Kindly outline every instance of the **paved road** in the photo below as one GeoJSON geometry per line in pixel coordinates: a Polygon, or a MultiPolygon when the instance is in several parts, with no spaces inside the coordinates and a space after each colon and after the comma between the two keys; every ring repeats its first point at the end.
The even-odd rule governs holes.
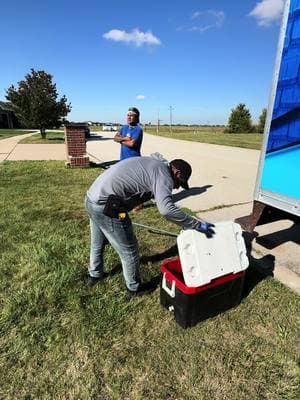
{"type": "MultiPolygon", "coordinates": [[[[175,198],[178,205],[190,208],[200,217],[213,222],[225,220],[231,220],[251,213],[252,207],[252,202],[260,151],[254,150],[189,142],[153,136],[145,134],[142,150],[144,156],[158,151],[169,160],[176,158],[183,158],[192,164],[193,172],[190,184],[192,189],[188,192],[182,191],[175,192],[175,198]]],[[[294,226],[290,221],[278,221],[278,222],[255,228],[260,240],[252,240],[252,255],[257,261],[258,268],[274,268],[274,276],[300,294],[300,238],[300,229],[299,225],[294,226]],[[275,264],[272,260],[271,256],[275,256],[275,264]]],[[[0,161],[5,160],[66,160],[65,148],[64,144],[37,145],[19,144],[20,136],[0,141],[0,161]]],[[[113,132],[102,132],[98,134],[93,134],[87,145],[87,151],[91,160],[100,163],[109,163],[119,159],[119,145],[113,141],[113,132]]]]}
{"type": "MultiPolygon", "coordinates": [[[[178,193],[177,197],[179,205],[187,207],[196,212],[238,204],[248,204],[248,210],[250,211],[259,157],[259,151],[246,149],[174,140],[145,134],[142,151],[144,156],[158,151],[169,160],[176,158],[183,158],[190,162],[193,168],[192,176],[190,181],[191,191],[178,193]]],[[[22,135],[0,141],[0,160],[66,160],[65,144],[18,144],[18,141],[33,134],[22,135]]],[[[114,132],[101,132],[101,134],[95,135],[87,143],[87,151],[91,159],[97,162],[110,162],[119,159],[119,145],[113,141],[114,132]]]]}
{"type": "MultiPolygon", "coordinates": [[[[243,203],[249,203],[252,201],[257,169],[259,158],[259,151],[223,146],[206,144],[175,140],[145,134],[142,149],[142,155],[149,155],[155,152],[159,152],[167,159],[184,158],[192,165],[193,171],[190,183],[192,189],[184,199],[179,202],[180,206],[185,206],[196,212],[222,206],[243,203]]],[[[98,140],[92,140],[87,143],[87,150],[90,155],[94,156],[95,161],[108,162],[119,159],[119,155],[120,145],[114,142],[112,138],[114,134],[109,132],[103,132],[98,140]]],[[[185,197],[183,192],[181,197],[185,197]]]]}

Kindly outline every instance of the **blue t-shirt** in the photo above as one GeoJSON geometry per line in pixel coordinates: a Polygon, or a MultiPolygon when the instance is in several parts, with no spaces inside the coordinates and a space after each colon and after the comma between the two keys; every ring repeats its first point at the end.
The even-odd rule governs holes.
{"type": "Polygon", "coordinates": [[[132,148],[125,146],[127,145],[121,144],[121,150],[120,159],[123,160],[132,157],[142,156],[140,151],[143,137],[143,132],[142,128],[138,125],[134,126],[124,125],[121,129],[119,134],[123,137],[127,137],[134,140],[136,145],[132,148]]]}

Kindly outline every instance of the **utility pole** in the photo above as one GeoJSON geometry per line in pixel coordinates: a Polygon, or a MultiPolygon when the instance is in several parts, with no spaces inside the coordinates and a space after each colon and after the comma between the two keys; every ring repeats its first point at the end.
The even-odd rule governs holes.
{"type": "Polygon", "coordinates": [[[174,109],[170,104],[169,108],[170,112],[170,133],[172,133],[172,110],[174,110],[174,109]]]}

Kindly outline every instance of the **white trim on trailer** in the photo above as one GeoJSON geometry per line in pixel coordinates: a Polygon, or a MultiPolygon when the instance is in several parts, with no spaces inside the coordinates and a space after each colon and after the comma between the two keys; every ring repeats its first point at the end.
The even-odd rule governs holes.
{"type": "Polygon", "coordinates": [[[264,165],[267,147],[270,131],[275,100],[281,64],[284,44],[290,8],[292,0],[286,0],[280,31],[275,64],[273,75],[273,81],[269,101],[265,126],[264,131],[264,135],[256,181],[254,195],[254,200],[256,200],[267,205],[273,206],[284,211],[300,216],[300,200],[289,198],[282,195],[265,190],[260,187],[264,165]]]}

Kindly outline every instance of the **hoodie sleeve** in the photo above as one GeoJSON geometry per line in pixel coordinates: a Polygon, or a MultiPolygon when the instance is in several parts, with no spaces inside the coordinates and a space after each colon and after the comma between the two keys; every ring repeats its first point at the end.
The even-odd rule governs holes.
{"type": "Polygon", "coordinates": [[[172,196],[173,185],[173,181],[171,177],[158,171],[155,178],[153,185],[153,193],[156,201],[157,207],[161,215],[170,221],[186,229],[193,229],[199,222],[197,219],[192,217],[185,213],[176,206],[173,201],[172,196]]]}

